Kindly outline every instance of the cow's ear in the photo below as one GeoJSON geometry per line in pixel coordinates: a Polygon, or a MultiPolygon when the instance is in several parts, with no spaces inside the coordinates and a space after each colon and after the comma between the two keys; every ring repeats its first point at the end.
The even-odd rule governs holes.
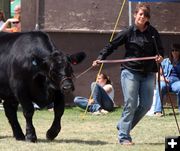
{"type": "Polygon", "coordinates": [[[70,63],[74,65],[75,65],[82,62],[86,57],[86,54],[83,52],[79,52],[71,55],[67,55],[67,57],[70,63]]]}

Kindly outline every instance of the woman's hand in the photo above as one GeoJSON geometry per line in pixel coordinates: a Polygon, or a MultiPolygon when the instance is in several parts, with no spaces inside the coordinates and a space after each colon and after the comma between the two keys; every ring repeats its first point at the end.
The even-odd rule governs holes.
{"type": "Polygon", "coordinates": [[[165,77],[162,75],[161,74],[160,79],[161,81],[165,81],[165,82],[169,83],[169,80],[165,77]]]}
{"type": "Polygon", "coordinates": [[[88,105],[90,105],[94,103],[94,99],[89,99],[88,101],[88,105]]]}
{"type": "Polygon", "coordinates": [[[100,64],[100,60],[97,60],[93,61],[92,67],[93,66],[94,67],[99,65],[100,64]]]}
{"type": "Polygon", "coordinates": [[[154,60],[158,63],[161,63],[162,62],[164,58],[160,55],[156,55],[156,59],[154,60]]]}

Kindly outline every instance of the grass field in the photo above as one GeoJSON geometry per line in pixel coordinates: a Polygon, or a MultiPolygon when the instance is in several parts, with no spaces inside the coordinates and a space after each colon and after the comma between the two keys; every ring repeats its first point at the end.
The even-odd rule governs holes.
{"type": "MultiPolygon", "coordinates": [[[[133,130],[131,134],[135,145],[131,146],[123,146],[118,144],[116,126],[121,114],[122,110],[121,108],[116,108],[114,112],[110,113],[107,115],[94,116],[88,113],[84,117],[84,112],[80,109],[76,107],[72,108],[66,108],[65,112],[62,119],[62,129],[60,133],[57,138],[53,141],[47,141],[45,137],[47,130],[51,124],[53,117],[53,113],[45,110],[40,111],[36,111],[33,119],[38,139],[38,143],[32,143],[20,141],[16,141],[12,136],[11,128],[8,123],[3,111],[0,109],[0,150],[5,151],[120,151],[160,151],[164,151],[165,147],[164,145],[166,136],[177,136],[179,135],[174,118],[173,116],[168,113],[172,113],[172,110],[165,110],[168,115],[164,117],[150,117],[146,116],[133,130]],[[82,115],[85,119],[83,121],[82,115]]],[[[22,126],[23,130],[25,129],[25,121],[22,112],[18,112],[19,120],[22,126]]],[[[178,121],[180,125],[180,115],[177,115],[178,121]]]]}

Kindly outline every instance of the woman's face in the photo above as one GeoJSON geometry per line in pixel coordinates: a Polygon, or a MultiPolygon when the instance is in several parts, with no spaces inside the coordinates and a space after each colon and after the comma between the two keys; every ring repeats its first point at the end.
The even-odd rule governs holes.
{"type": "Polygon", "coordinates": [[[173,60],[174,59],[180,59],[180,51],[172,51],[173,60]]]}
{"type": "Polygon", "coordinates": [[[140,10],[134,15],[135,21],[135,25],[138,27],[144,27],[145,23],[149,20],[144,14],[144,11],[142,9],[138,9],[140,10]]]}
{"type": "Polygon", "coordinates": [[[102,78],[104,77],[100,74],[97,79],[97,83],[102,86],[104,86],[106,84],[107,80],[102,78]]]}
{"type": "Polygon", "coordinates": [[[14,13],[16,14],[20,14],[21,13],[21,9],[20,6],[16,6],[14,9],[14,13]]]}

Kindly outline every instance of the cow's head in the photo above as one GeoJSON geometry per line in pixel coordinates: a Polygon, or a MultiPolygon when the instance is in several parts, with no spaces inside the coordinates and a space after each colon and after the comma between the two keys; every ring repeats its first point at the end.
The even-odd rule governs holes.
{"type": "Polygon", "coordinates": [[[45,62],[46,62],[48,68],[47,76],[51,82],[51,84],[55,87],[60,89],[62,93],[67,92],[75,90],[74,89],[73,80],[72,82],[73,76],[73,70],[71,66],[71,64],[77,64],[81,62],[85,57],[85,53],[81,52],[82,53],[78,53],[71,55],[65,55],[58,51],[53,51],[50,56],[47,58],[45,62]]]}

